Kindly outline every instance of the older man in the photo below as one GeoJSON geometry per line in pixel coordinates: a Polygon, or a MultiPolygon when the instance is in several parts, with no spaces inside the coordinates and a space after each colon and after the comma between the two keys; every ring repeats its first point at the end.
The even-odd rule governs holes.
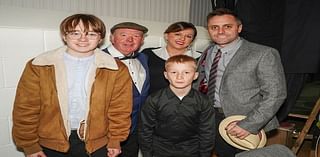
{"type": "Polygon", "coordinates": [[[148,29],[141,25],[131,22],[125,22],[114,25],[111,30],[110,40],[112,44],[103,50],[110,54],[114,57],[120,59],[128,68],[132,79],[133,85],[133,106],[131,118],[132,120],[130,132],[129,136],[127,140],[121,143],[122,152],[119,157],[138,157],[138,152],[139,148],[138,143],[137,130],[138,116],[141,106],[145,100],[148,95],[149,87],[149,72],[147,64],[147,57],[143,54],[138,52],[144,40],[144,36],[148,29]]]}

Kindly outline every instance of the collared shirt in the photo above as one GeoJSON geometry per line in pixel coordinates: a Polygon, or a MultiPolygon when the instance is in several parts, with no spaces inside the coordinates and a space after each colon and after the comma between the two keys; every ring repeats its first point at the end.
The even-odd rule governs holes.
{"type": "Polygon", "coordinates": [[[228,64],[235,54],[237,50],[238,50],[242,43],[242,40],[239,36],[236,40],[222,48],[217,45],[213,47],[209,50],[208,49],[209,53],[206,59],[205,72],[206,79],[209,80],[209,76],[212,63],[218,49],[220,49],[222,53],[222,55],[219,62],[218,67],[217,75],[216,79],[215,94],[215,107],[221,107],[220,99],[219,95],[219,91],[222,77],[226,68],[228,64]]]}
{"type": "Polygon", "coordinates": [[[177,97],[169,87],[166,87],[150,95],[143,106],[141,112],[140,131],[141,129],[141,148],[143,155],[147,157],[152,156],[186,156],[191,157],[210,156],[213,148],[215,131],[214,126],[215,121],[214,110],[207,97],[194,89],[191,89],[188,94],[181,99],[177,97]]]}
{"type": "MultiPolygon", "coordinates": [[[[141,93],[145,79],[146,79],[146,72],[139,60],[136,58],[132,59],[121,60],[128,68],[130,75],[134,84],[137,88],[140,93],[141,93]]],[[[108,48],[109,53],[113,56],[113,57],[121,59],[121,58],[126,57],[112,45],[108,46],[108,48]]]]}
{"type": "MultiPolygon", "coordinates": [[[[168,52],[166,48],[167,47],[161,47],[160,49],[154,50],[154,52],[156,55],[164,60],[166,60],[170,57],[168,52]]],[[[196,58],[200,57],[201,54],[191,50],[192,49],[189,49],[185,52],[184,53],[185,55],[190,56],[194,58],[196,58]]]]}
{"type": "Polygon", "coordinates": [[[70,125],[71,129],[78,129],[82,120],[86,119],[85,115],[87,110],[87,102],[88,93],[86,93],[88,86],[88,72],[93,63],[95,54],[88,57],[80,58],[79,58],[72,56],[67,53],[64,53],[64,60],[66,67],[67,72],[68,88],[68,113],[70,121],[70,125]]]}
{"type": "MultiPolygon", "coordinates": [[[[165,67],[165,63],[166,61],[169,57],[169,55],[166,49],[166,47],[162,47],[158,48],[148,48],[143,50],[142,53],[144,53],[148,58],[148,62],[150,77],[150,87],[149,92],[152,93],[157,91],[168,86],[169,84],[168,80],[166,80],[163,74],[165,67]]],[[[202,54],[196,51],[189,50],[184,53],[185,54],[192,57],[196,59],[200,57],[201,55],[202,54]]]]}

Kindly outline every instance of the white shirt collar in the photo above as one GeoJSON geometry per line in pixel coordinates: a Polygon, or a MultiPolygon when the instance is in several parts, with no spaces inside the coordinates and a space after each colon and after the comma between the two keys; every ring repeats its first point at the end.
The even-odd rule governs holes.
{"type": "Polygon", "coordinates": [[[122,58],[126,56],[124,55],[119,51],[111,44],[112,45],[110,45],[107,47],[108,51],[110,54],[112,56],[116,58],[122,58]]]}
{"type": "MultiPolygon", "coordinates": [[[[154,50],[154,52],[156,55],[164,60],[166,60],[170,57],[168,52],[167,51],[166,47],[162,47],[156,50],[154,50]]],[[[201,53],[198,53],[193,51],[189,49],[184,53],[184,54],[188,56],[190,56],[194,58],[196,58],[200,57],[201,53]]]]}

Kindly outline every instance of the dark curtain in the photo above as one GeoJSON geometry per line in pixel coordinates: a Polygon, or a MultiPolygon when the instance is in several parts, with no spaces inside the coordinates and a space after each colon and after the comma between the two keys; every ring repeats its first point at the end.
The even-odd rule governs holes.
{"type": "Polygon", "coordinates": [[[277,114],[279,121],[284,121],[296,102],[306,81],[312,74],[319,73],[320,69],[320,5],[320,0],[238,0],[236,4],[235,10],[243,24],[243,30],[241,36],[250,41],[276,48],[280,53],[286,76],[287,84],[287,91],[288,95],[286,100],[280,109],[277,114]]]}
{"type": "Polygon", "coordinates": [[[282,41],[283,29],[285,4],[285,0],[238,0],[236,4],[235,12],[237,13],[243,24],[243,29],[240,35],[241,36],[250,41],[269,46],[280,50],[282,41]]]}
{"type": "Polygon", "coordinates": [[[285,21],[284,30],[284,37],[282,45],[281,55],[283,63],[286,73],[320,73],[320,9],[320,0],[287,0],[286,7],[285,21]]]}
{"type": "Polygon", "coordinates": [[[287,115],[293,108],[304,86],[307,82],[307,78],[314,77],[319,73],[320,69],[320,38],[319,40],[320,32],[320,0],[286,0],[286,8],[284,30],[283,40],[281,54],[282,61],[286,73],[287,87],[287,91],[288,95],[286,100],[280,109],[277,115],[280,121],[285,119],[287,115]]]}
{"type": "Polygon", "coordinates": [[[237,0],[211,0],[212,4],[212,8],[213,10],[217,8],[227,8],[231,10],[234,10],[235,8],[235,4],[237,0]]]}

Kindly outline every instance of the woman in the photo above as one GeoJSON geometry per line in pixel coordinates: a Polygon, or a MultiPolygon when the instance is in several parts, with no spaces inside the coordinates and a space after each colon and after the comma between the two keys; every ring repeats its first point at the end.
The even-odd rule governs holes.
{"type": "Polygon", "coordinates": [[[172,56],[184,54],[196,58],[200,57],[201,54],[197,52],[191,50],[191,45],[196,37],[197,33],[195,26],[191,23],[180,21],[182,22],[177,22],[172,24],[165,30],[164,34],[164,38],[167,44],[163,47],[155,48],[148,48],[143,50],[142,53],[146,54],[149,59],[149,64],[148,62],[150,73],[150,94],[160,89],[168,86],[169,82],[165,79],[163,74],[165,61],[172,56]]]}

